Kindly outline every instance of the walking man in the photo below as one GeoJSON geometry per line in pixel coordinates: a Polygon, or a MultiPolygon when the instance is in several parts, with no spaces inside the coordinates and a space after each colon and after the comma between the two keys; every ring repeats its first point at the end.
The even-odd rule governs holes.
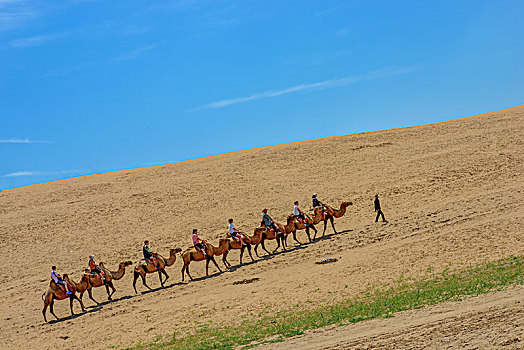
{"type": "Polygon", "coordinates": [[[388,221],[386,220],[384,215],[381,209],[380,202],[378,198],[378,193],[376,196],[375,194],[374,204],[375,212],[377,212],[377,214],[375,222],[378,222],[379,217],[382,216],[382,222],[387,223],[388,221]]]}

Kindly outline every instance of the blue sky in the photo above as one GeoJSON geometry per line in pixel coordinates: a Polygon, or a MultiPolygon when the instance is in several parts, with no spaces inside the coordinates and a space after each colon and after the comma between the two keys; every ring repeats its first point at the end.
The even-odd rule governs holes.
{"type": "Polygon", "coordinates": [[[486,112],[524,103],[524,50],[523,1],[276,1],[224,0],[202,1],[114,1],[76,0],[67,1],[0,0],[0,189],[114,170],[162,164],[243,149],[334,135],[422,124],[486,112]]]}

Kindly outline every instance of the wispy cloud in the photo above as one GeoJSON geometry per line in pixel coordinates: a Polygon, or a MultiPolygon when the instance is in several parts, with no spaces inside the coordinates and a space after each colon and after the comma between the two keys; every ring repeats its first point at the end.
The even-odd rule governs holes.
{"type": "Polygon", "coordinates": [[[39,16],[39,10],[29,5],[26,1],[18,0],[0,0],[0,32],[12,29],[26,23],[32,19],[39,16]]]}
{"type": "Polygon", "coordinates": [[[46,77],[58,77],[66,75],[87,68],[102,65],[109,62],[120,62],[129,61],[137,58],[141,55],[148,51],[152,50],[158,46],[158,44],[153,44],[147,46],[138,48],[127,53],[123,55],[115,57],[104,62],[100,61],[96,62],[86,62],[71,66],[67,67],[61,67],[53,70],[49,72],[44,75],[46,77]]]}
{"type": "Polygon", "coordinates": [[[343,37],[349,35],[351,31],[350,27],[343,27],[336,31],[336,35],[339,36],[343,37]]]}
{"type": "Polygon", "coordinates": [[[333,14],[342,9],[348,6],[348,4],[347,3],[331,7],[326,9],[322,11],[320,11],[314,14],[314,17],[320,17],[333,14]]]}
{"type": "Polygon", "coordinates": [[[13,177],[32,176],[53,176],[60,175],[73,174],[77,174],[83,172],[80,170],[63,170],[59,171],[19,171],[3,175],[3,177],[13,177]]]}
{"type": "Polygon", "coordinates": [[[217,101],[196,108],[191,111],[196,111],[206,109],[214,109],[221,108],[236,104],[248,102],[256,100],[269,98],[300,92],[323,90],[329,88],[339,87],[360,82],[396,76],[413,72],[422,69],[421,65],[420,66],[409,67],[394,69],[383,69],[356,76],[348,76],[343,78],[327,80],[313,83],[302,84],[280,90],[271,90],[242,97],[217,101]]]}
{"type": "Polygon", "coordinates": [[[58,68],[51,71],[50,71],[43,76],[47,77],[57,77],[66,75],[82,69],[89,66],[95,65],[95,63],[90,62],[86,62],[77,65],[65,67],[58,68]]]}
{"type": "Polygon", "coordinates": [[[154,44],[138,48],[131,51],[123,55],[113,58],[114,61],[127,61],[132,60],[137,58],[144,53],[154,49],[159,46],[157,45],[159,44],[154,44]]]}
{"type": "Polygon", "coordinates": [[[23,48],[37,46],[50,42],[64,37],[68,35],[66,34],[62,33],[60,34],[40,35],[31,37],[19,38],[13,40],[8,43],[8,46],[15,48],[23,48]]]}
{"type": "Polygon", "coordinates": [[[22,144],[33,144],[38,143],[43,144],[41,143],[50,144],[52,143],[51,141],[39,140],[19,139],[0,139],[0,143],[22,144]]]}

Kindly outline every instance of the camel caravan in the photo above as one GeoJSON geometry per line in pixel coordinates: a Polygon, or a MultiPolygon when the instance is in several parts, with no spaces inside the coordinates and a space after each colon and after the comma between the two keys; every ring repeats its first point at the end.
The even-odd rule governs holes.
{"type": "MultiPolygon", "coordinates": [[[[213,262],[217,269],[222,272],[214,256],[221,256],[225,269],[229,269],[232,265],[226,260],[230,250],[240,250],[240,265],[242,265],[244,252],[246,248],[250,257],[253,262],[252,248],[259,259],[258,249],[259,245],[268,254],[272,254],[265,248],[265,241],[276,240],[277,246],[273,251],[274,254],[281,246],[284,252],[287,248],[287,238],[291,233],[296,244],[302,244],[297,238],[297,231],[304,230],[310,243],[316,240],[317,230],[315,226],[323,222],[324,226],[322,236],[323,238],[329,221],[335,234],[337,233],[334,223],[334,219],[344,216],[351,202],[342,202],[338,209],[330,206],[319,201],[314,193],[313,198],[313,205],[307,214],[299,208],[298,200],[294,204],[293,213],[287,216],[285,223],[274,222],[265,209],[261,210],[263,214],[261,225],[255,228],[252,235],[245,234],[235,228],[233,219],[229,219],[228,231],[225,238],[220,238],[217,247],[198,236],[198,230],[194,228],[192,236],[193,243],[184,250],[180,248],[171,249],[167,258],[151,250],[148,240],[144,241],[143,252],[144,258],[138,261],[134,266],[133,288],[137,294],[136,283],[139,277],[146,288],[152,290],[146,283],[146,274],[158,273],[162,289],[169,277],[165,269],[175,264],[179,252],[183,265],[181,270],[183,282],[186,274],[192,280],[189,270],[190,262],[206,261],[206,276],[209,276],[209,263],[213,262]],[[311,239],[310,229],[315,233],[311,239]]],[[[82,300],[83,294],[87,291],[89,298],[98,305],[100,303],[94,299],[92,293],[93,288],[105,287],[109,301],[116,290],[113,282],[123,278],[128,266],[133,265],[132,261],[125,261],[120,263],[116,271],[109,270],[102,261],[97,265],[93,255],[89,255],[89,269],[85,270],[79,282],[73,282],[66,273],[62,276],[56,272],[56,266],[52,266],[51,279],[47,291],[42,294],[44,306],[42,311],[45,323],[47,322],[46,313],[48,307],[52,315],[58,320],[53,309],[54,301],[69,299],[71,315],[74,315],[73,306],[73,301],[77,300],[80,304],[82,311],[86,311],[82,300]]]]}

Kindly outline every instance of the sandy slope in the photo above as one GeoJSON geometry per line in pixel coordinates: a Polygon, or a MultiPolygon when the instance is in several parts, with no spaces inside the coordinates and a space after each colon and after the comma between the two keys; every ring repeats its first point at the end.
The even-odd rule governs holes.
{"type": "MultiPolygon", "coordinates": [[[[148,169],[111,173],[0,192],[0,232],[2,236],[0,264],[0,321],[2,346],[9,348],[94,348],[146,339],[178,329],[182,325],[201,322],[242,322],[242,315],[261,310],[287,308],[301,301],[327,301],[358,293],[366,289],[405,276],[417,276],[430,267],[436,269],[523,253],[524,110],[523,106],[466,119],[420,127],[330,138],[253,150],[148,169]],[[50,324],[43,324],[41,294],[45,291],[52,263],[78,280],[91,252],[111,267],[124,260],[141,258],[141,242],[147,238],[162,255],[170,248],[189,245],[191,228],[198,227],[202,236],[214,242],[224,234],[228,217],[234,217],[238,227],[250,232],[260,221],[262,208],[267,207],[274,218],[281,221],[291,210],[294,199],[308,207],[312,192],[318,192],[321,200],[334,204],[347,199],[355,203],[346,216],[336,221],[340,233],[312,244],[296,247],[289,241],[292,249],[212,277],[181,284],[180,261],[166,271],[171,275],[168,288],[134,296],[131,269],[116,285],[115,301],[91,308],[87,314],[50,324]],[[375,193],[381,194],[383,207],[390,224],[374,224],[372,198],[375,193]],[[336,264],[314,265],[315,261],[327,257],[340,258],[336,264]],[[245,285],[232,285],[236,281],[258,276],[259,281],[245,285]]],[[[193,277],[204,276],[204,263],[191,263],[193,277]]],[[[56,304],[56,314],[69,316],[68,303],[63,301],[56,304]]],[[[105,301],[105,290],[99,289],[93,293],[99,301],[105,301]]],[[[159,287],[158,277],[152,274],[148,279],[153,287],[159,287]]],[[[238,264],[238,252],[231,252],[229,261],[238,264]]],[[[501,324],[501,332],[512,332],[511,328],[501,324]]],[[[301,231],[298,238],[304,241],[306,236],[301,231]]]]}
{"type": "Polygon", "coordinates": [[[257,347],[256,350],[273,349],[300,349],[304,350],[323,349],[430,349],[524,349],[524,286],[519,286],[511,290],[473,298],[460,302],[450,302],[428,308],[397,313],[393,318],[379,319],[341,327],[328,327],[308,332],[302,336],[292,338],[282,343],[271,344],[257,347]]]}

